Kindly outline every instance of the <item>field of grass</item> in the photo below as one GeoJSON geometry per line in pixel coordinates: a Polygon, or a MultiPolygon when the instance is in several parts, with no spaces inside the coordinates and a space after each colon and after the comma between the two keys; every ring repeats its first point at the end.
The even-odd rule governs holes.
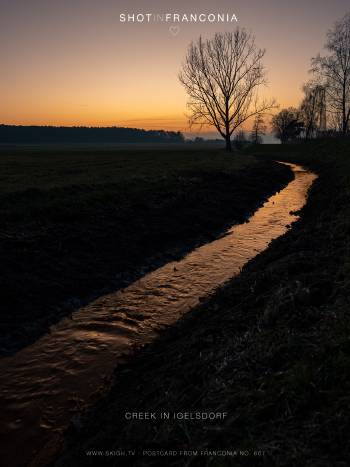
{"type": "Polygon", "coordinates": [[[229,223],[240,222],[267,197],[290,180],[290,172],[280,165],[257,161],[253,156],[230,156],[215,149],[186,150],[182,148],[149,148],[145,150],[103,148],[105,149],[27,148],[0,148],[0,269],[1,319],[0,353],[11,352],[32,341],[48,329],[49,325],[71,312],[75,308],[98,295],[125,285],[149,270],[172,258],[177,258],[196,244],[204,242],[216,235],[229,223]]]}
{"type": "MultiPolygon", "coordinates": [[[[232,458],[174,457],[169,459],[169,465],[204,465],[265,466],[342,467],[350,465],[350,337],[350,146],[345,143],[332,141],[301,145],[261,147],[254,152],[262,159],[275,159],[305,164],[320,175],[312,188],[308,202],[301,212],[301,219],[282,237],[275,240],[267,250],[248,263],[241,274],[216,293],[209,301],[187,315],[174,327],[168,330],[154,343],[141,350],[133,360],[117,371],[115,383],[109,393],[80,421],[79,433],[72,426],[66,437],[66,451],[55,466],[86,466],[88,450],[136,449],[201,450],[241,450],[250,454],[232,458]],[[173,412],[194,411],[217,411],[229,413],[225,422],[210,423],[170,420],[126,422],[124,412],[156,412],[160,410],[173,412]],[[257,456],[254,452],[265,453],[257,456]]],[[[143,458],[137,460],[128,458],[129,465],[162,465],[164,458],[143,458]]]]}

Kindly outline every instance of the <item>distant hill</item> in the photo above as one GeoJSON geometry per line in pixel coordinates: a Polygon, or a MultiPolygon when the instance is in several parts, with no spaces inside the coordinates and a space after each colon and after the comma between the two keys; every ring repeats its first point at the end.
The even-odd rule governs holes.
{"type": "Polygon", "coordinates": [[[65,143],[69,144],[80,143],[147,143],[180,143],[184,142],[184,137],[181,132],[149,130],[138,129],[134,128],[112,127],[66,127],[44,126],[28,126],[0,125],[0,144],[32,144],[65,143]]]}

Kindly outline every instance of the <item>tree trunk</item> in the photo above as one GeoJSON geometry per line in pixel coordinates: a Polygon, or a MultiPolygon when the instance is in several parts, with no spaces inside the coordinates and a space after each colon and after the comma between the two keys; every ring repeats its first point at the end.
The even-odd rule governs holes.
{"type": "Polygon", "coordinates": [[[347,128],[346,109],[346,82],[344,78],[343,85],[342,106],[342,131],[344,137],[346,134],[347,128]]]}
{"type": "Polygon", "coordinates": [[[232,152],[232,148],[231,139],[229,135],[228,136],[227,135],[225,139],[226,141],[226,151],[231,152],[232,152]]]}

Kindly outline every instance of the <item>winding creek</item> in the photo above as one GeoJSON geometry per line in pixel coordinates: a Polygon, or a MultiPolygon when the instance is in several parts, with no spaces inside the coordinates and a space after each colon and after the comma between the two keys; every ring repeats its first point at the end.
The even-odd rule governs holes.
{"type": "Polygon", "coordinates": [[[96,400],[98,393],[119,363],[136,348],[152,340],[161,329],[172,324],[221,285],[239,273],[244,264],[266,248],[271,241],[286,232],[289,225],[298,218],[293,212],[299,210],[306,202],[308,189],[317,176],[296,165],[289,164],[296,178],[282,190],[270,198],[246,223],[232,227],[219,239],[196,249],[178,262],[172,262],[148,274],[126,288],[99,298],[51,328],[50,332],[31,345],[11,357],[3,358],[0,362],[0,401],[2,450],[0,454],[4,467],[45,466],[59,445],[62,432],[76,413],[96,400]]]}

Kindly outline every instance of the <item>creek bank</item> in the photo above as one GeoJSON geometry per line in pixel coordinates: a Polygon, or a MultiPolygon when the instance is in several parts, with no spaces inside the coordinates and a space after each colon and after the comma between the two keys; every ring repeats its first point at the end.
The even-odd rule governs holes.
{"type": "MultiPolygon", "coordinates": [[[[84,454],[90,450],[118,449],[187,450],[241,449],[251,453],[257,451],[266,453],[261,459],[251,456],[234,458],[234,466],[344,466],[350,462],[350,445],[348,435],[350,427],[350,311],[350,152],[347,143],[333,141],[303,146],[267,147],[260,150],[261,156],[303,164],[318,173],[319,177],[312,188],[308,202],[301,212],[301,218],[286,235],[272,242],[271,246],[244,267],[242,273],[221,289],[211,298],[161,335],[157,341],[141,350],[132,361],[117,370],[115,382],[109,393],[67,431],[65,448],[55,467],[95,465],[94,460],[84,454]],[[192,411],[217,411],[229,413],[224,423],[186,423],[176,420],[161,420],[133,423],[125,421],[124,412],[129,411],[143,412],[160,410],[173,412],[192,411]]],[[[162,457],[141,457],[125,459],[103,459],[103,465],[163,465],[162,457]]],[[[168,465],[186,465],[186,459],[180,455],[167,459],[168,465]]],[[[194,457],[190,465],[203,465],[203,459],[194,457]]]]}
{"type": "MultiPolygon", "coordinates": [[[[96,173],[82,183],[62,188],[55,186],[49,190],[31,187],[23,192],[5,193],[2,198],[0,215],[4,228],[0,238],[1,272],[0,289],[2,300],[0,354],[8,355],[31,343],[47,331],[51,325],[97,297],[130,284],[146,273],[172,260],[179,259],[188,251],[215,238],[230,224],[243,222],[264,200],[287,184],[292,176],[290,170],[278,164],[250,159],[231,168],[215,166],[215,154],[205,156],[195,171],[183,161],[184,170],[176,172],[177,152],[164,161],[160,156],[155,156],[154,174],[133,180],[126,171],[125,182],[96,183],[96,173]]],[[[90,163],[97,168],[101,156],[90,163]]],[[[137,159],[133,172],[141,171],[137,159]]],[[[18,178],[21,165],[19,161],[15,167],[18,178]]],[[[69,171],[64,166],[64,177],[70,177],[69,171]]],[[[50,171],[42,177],[52,176],[50,171]]],[[[83,157],[79,164],[85,163],[83,157]]]]}

